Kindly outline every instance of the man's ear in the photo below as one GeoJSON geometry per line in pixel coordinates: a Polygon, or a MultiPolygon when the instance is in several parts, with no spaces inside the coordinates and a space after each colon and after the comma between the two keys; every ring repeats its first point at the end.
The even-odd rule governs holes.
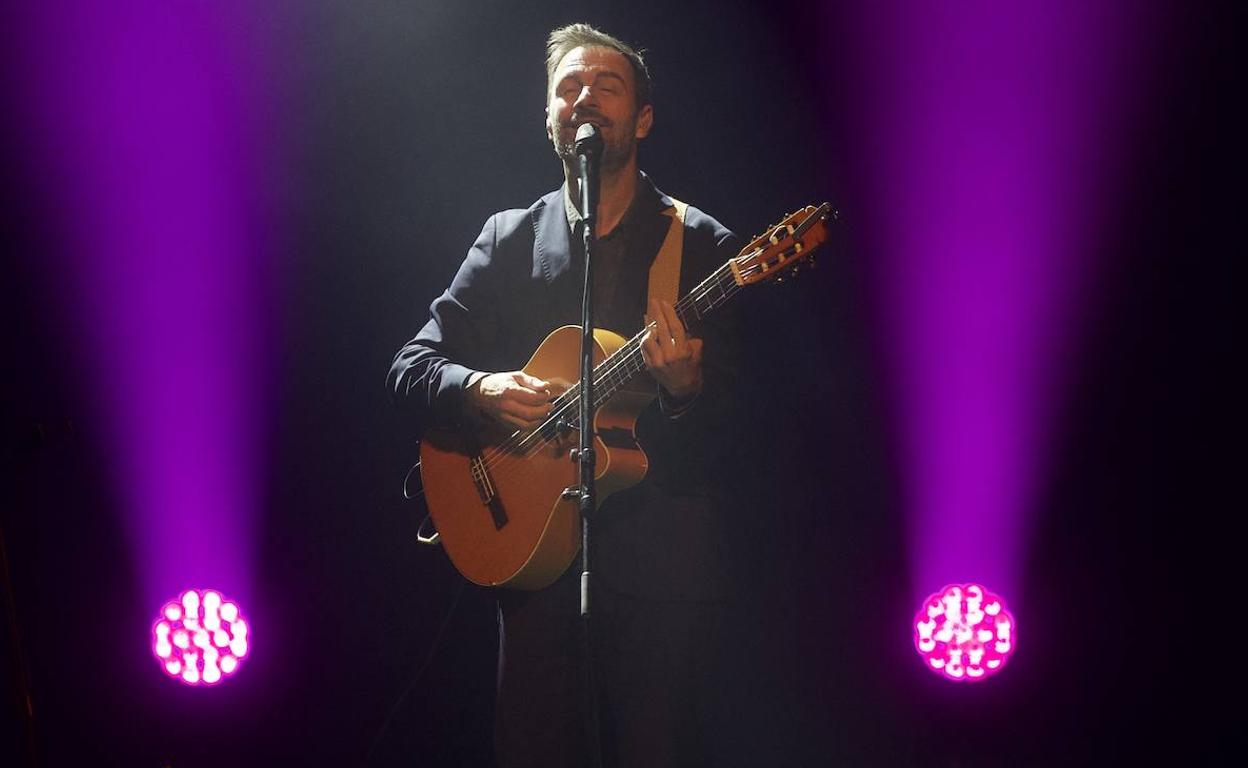
{"type": "Polygon", "coordinates": [[[653,112],[652,105],[646,104],[640,110],[637,118],[635,136],[636,139],[643,139],[650,133],[653,122],[653,112]]]}
{"type": "Polygon", "coordinates": [[[544,108],[544,122],[546,134],[549,140],[554,141],[553,130],[550,122],[549,107],[544,108]]]}

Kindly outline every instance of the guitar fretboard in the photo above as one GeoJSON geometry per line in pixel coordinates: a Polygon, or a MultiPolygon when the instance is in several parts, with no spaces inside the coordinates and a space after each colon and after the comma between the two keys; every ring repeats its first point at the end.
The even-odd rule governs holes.
{"type": "MultiPolygon", "coordinates": [[[[730,262],[726,262],[673,306],[687,329],[694,329],[710,314],[729,300],[740,288],[733,275],[730,262]]],[[[644,328],[594,368],[593,396],[595,409],[604,404],[623,386],[646,367],[641,352],[641,344],[646,332],[644,328]]],[[[579,398],[579,383],[570,388],[555,401],[551,414],[563,414],[569,423],[575,424],[579,398]]]]}

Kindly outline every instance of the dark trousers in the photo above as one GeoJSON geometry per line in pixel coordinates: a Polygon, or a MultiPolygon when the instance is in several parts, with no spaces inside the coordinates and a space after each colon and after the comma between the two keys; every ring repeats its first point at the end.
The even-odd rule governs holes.
{"type": "MultiPolygon", "coordinates": [[[[604,768],[641,768],[688,767],[708,764],[707,692],[712,686],[717,611],[711,604],[646,600],[612,591],[598,580],[593,592],[592,642],[604,768]]],[[[501,591],[499,602],[500,657],[495,739],[499,765],[503,768],[538,766],[545,768],[588,766],[585,644],[579,609],[579,567],[575,565],[560,580],[547,589],[535,592],[501,591]]]]}

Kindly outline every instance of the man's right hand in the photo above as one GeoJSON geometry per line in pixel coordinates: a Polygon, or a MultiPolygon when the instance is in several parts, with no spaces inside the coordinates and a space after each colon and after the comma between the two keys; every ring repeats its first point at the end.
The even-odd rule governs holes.
{"type": "Polygon", "coordinates": [[[523,429],[530,429],[539,425],[550,412],[550,403],[558,394],[556,385],[529,375],[521,371],[491,373],[478,379],[465,392],[476,411],[488,420],[523,429]]]}

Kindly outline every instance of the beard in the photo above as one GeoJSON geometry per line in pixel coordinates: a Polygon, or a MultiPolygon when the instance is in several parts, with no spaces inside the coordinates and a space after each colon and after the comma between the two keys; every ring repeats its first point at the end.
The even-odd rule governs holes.
{"type": "MultiPolygon", "coordinates": [[[[634,154],[638,141],[635,137],[637,120],[635,116],[620,124],[609,124],[605,127],[599,127],[604,141],[600,167],[602,171],[609,172],[617,171],[623,168],[634,154]]],[[[575,135],[579,125],[573,122],[565,124],[552,124],[553,145],[557,155],[565,162],[575,164],[577,157],[575,149],[575,135]]],[[[592,117],[602,119],[600,115],[587,115],[581,117],[592,117]]]]}

